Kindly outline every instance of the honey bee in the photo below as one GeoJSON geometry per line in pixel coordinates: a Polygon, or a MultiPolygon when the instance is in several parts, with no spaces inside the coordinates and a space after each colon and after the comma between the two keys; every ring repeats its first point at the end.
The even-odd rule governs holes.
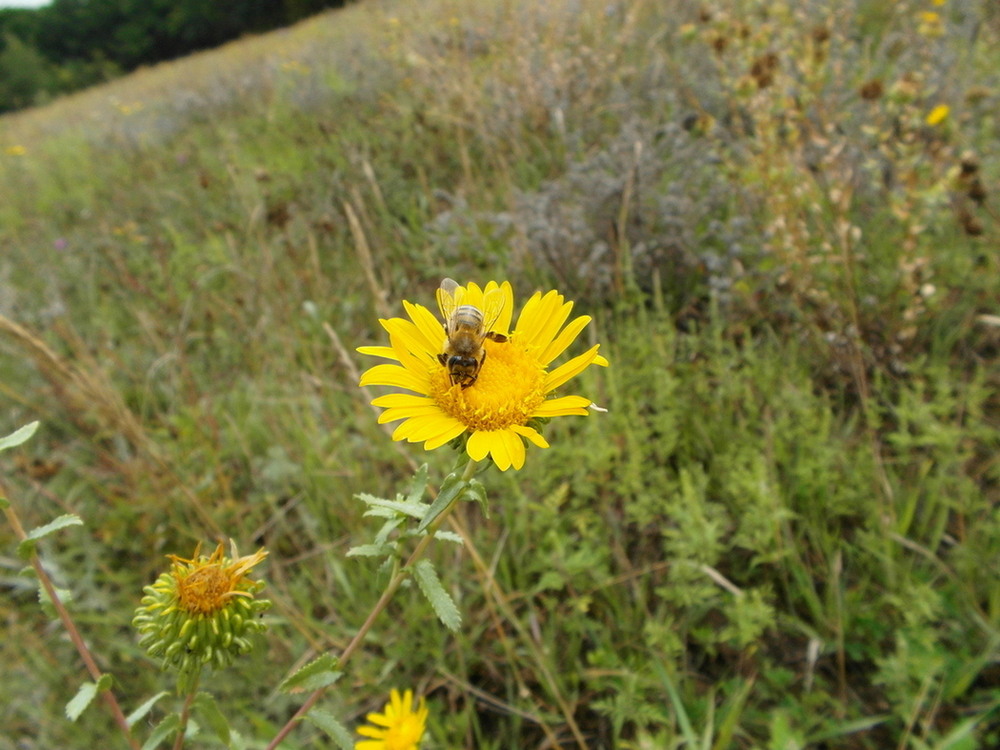
{"type": "Polygon", "coordinates": [[[507,342],[507,336],[491,330],[503,312],[504,296],[499,288],[485,293],[483,310],[471,304],[463,304],[465,293],[458,283],[449,278],[444,278],[437,292],[437,298],[443,318],[446,336],[442,352],[437,356],[440,363],[449,369],[452,385],[460,384],[463,390],[475,383],[487,354],[482,342],[488,338],[497,342],[507,342]]]}

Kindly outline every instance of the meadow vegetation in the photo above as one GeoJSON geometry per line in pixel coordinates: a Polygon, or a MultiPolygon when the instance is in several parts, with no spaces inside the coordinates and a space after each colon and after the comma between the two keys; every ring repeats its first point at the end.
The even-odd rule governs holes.
{"type": "MultiPolygon", "coordinates": [[[[356,492],[392,497],[422,461],[440,479],[454,455],[390,441],[358,386],[359,346],[383,341],[377,318],[402,314],[401,299],[431,305],[439,279],[510,279],[519,296],[556,287],[595,321],[587,331],[612,365],[586,371],[581,388],[609,413],[554,421],[522,471],[485,474],[491,513],[463,505],[459,518],[474,548],[443,545],[432,553],[464,618],[459,634],[446,633],[416,590],[401,590],[322,707],[353,726],[395,687],[428,696],[430,748],[984,748],[1000,746],[1000,398],[1000,119],[1000,14],[990,0],[756,2],[368,0],[281,31],[154,68],[0,121],[0,434],[38,418],[39,435],[3,460],[3,483],[29,526],[72,511],[87,524],[48,539],[39,551],[128,711],[170,684],[138,646],[130,615],[166,560],[231,537],[247,552],[265,545],[269,634],[254,655],[204,679],[238,732],[234,747],[263,747],[302,701],[274,689],[295,667],[349,642],[386,583],[374,566],[344,553],[371,533],[356,492]]],[[[85,677],[59,627],[44,615],[7,528],[2,529],[1,749],[124,746],[99,704],[70,724],[63,709],[85,677]]],[[[302,725],[282,747],[330,747],[316,726],[302,725]]],[[[206,731],[188,746],[218,745],[206,731]]]]}

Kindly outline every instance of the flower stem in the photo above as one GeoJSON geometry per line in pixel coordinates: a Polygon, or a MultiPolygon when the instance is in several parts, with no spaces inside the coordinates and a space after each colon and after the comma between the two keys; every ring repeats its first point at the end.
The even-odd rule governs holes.
{"type": "MultiPolygon", "coordinates": [[[[455,498],[434,520],[421,538],[403,566],[398,567],[379,599],[355,635],[342,652],[338,661],[338,667],[342,667],[359,647],[379,616],[385,609],[399,587],[409,574],[408,570],[422,557],[440,527],[453,510],[463,493],[458,493],[455,498]]],[[[274,750],[323,695],[327,687],[322,687],[312,693],[267,746],[266,750],[274,750]]],[[[461,478],[461,482],[468,482],[475,474],[479,462],[469,460],[461,478]]]]}
{"type": "MultiPolygon", "coordinates": [[[[29,561],[87,670],[94,681],[98,682],[103,674],[85,643],[68,611],[60,599],[53,583],[42,565],[37,553],[32,552],[29,561]]],[[[111,689],[101,691],[101,697],[111,712],[114,720],[121,730],[129,746],[135,750],[139,750],[140,745],[133,736],[124,714],[111,689]]],[[[18,539],[23,542],[28,538],[11,503],[4,508],[5,514],[18,539]]],[[[5,487],[0,485],[0,497],[11,498],[5,487]]]]}
{"type": "Polygon", "coordinates": [[[201,669],[199,668],[197,673],[189,680],[188,691],[185,699],[180,718],[180,724],[174,745],[172,750],[182,750],[186,733],[186,729],[190,718],[190,713],[191,705],[196,695],[200,677],[201,669]]]}

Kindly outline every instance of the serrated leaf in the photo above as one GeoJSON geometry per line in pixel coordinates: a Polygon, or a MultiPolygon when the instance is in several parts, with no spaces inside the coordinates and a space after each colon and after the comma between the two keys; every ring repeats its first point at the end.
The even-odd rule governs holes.
{"type": "Polygon", "coordinates": [[[353,750],[354,746],[354,740],[350,732],[328,711],[314,707],[307,713],[305,718],[314,724],[330,737],[343,750],[353,750]]]}
{"type": "Polygon", "coordinates": [[[23,559],[29,558],[34,551],[37,541],[42,538],[59,530],[72,526],[82,526],[83,522],[78,516],[71,514],[67,514],[58,517],[49,523],[31,530],[27,535],[26,539],[19,544],[17,550],[17,554],[23,559]]]}
{"type": "Polygon", "coordinates": [[[353,547],[346,552],[346,557],[381,557],[392,551],[387,545],[375,544],[365,544],[353,547]]]}
{"type": "Polygon", "coordinates": [[[474,501],[478,503],[483,513],[484,517],[489,518],[489,506],[488,499],[485,487],[478,480],[472,479],[469,483],[465,498],[466,501],[474,501]]]}
{"type": "Polygon", "coordinates": [[[456,605],[449,594],[444,589],[430,560],[420,560],[412,568],[413,576],[422,592],[428,600],[438,617],[444,625],[454,632],[458,630],[461,624],[461,617],[456,605]]]}
{"type": "Polygon", "coordinates": [[[75,722],[91,702],[97,694],[98,690],[98,684],[89,681],[82,684],[73,698],[67,704],[65,710],[65,714],[71,721],[75,722]]]}
{"type": "Polygon", "coordinates": [[[383,508],[415,518],[423,518],[427,510],[428,506],[422,503],[411,503],[407,501],[395,500],[386,500],[376,498],[370,504],[370,510],[365,515],[375,514],[377,508],[383,508]]]}
{"type": "Polygon", "coordinates": [[[420,503],[422,500],[427,487],[428,473],[428,466],[425,462],[414,474],[407,500],[409,503],[420,503]]]}
{"type": "Polygon", "coordinates": [[[393,531],[403,524],[404,520],[402,517],[394,516],[386,521],[375,536],[374,543],[379,545],[386,544],[389,537],[393,531]]]}
{"type": "Polygon", "coordinates": [[[386,500],[384,498],[380,498],[370,494],[366,493],[359,493],[355,495],[355,498],[363,502],[368,505],[374,505],[380,502],[384,502],[386,500]]]}
{"type": "Polygon", "coordinates": [[[439,540],[451,542],[459,545],[463,544],[463,540],[461,536],[453,532],[444,530],[440,530],[435,533],[434,538],[439,540]]]}
{"type": "Polygon", "coordinates": [[[143,745],[141,750],[153,750],[163,741],[173,736],[180,730],[181,722],[181,717],[176,713],[169,714],[154,728],[149,737],[143,745]]]}
{"type": "Polygon", "coordinates": [[[199,692],[194,699],[194,710],[215,733],[226,747],[230,747],[231,743],[230,730],[227,719],[220,710],[213,696],[207,693],[199,692]]]}
{"type": "MultiPolygon", "coordinates": [[[[47,589],[43,585],[38,585],[38,597],[40,605],[47,616],[54,619],[58,616],[55,606],[50,597],[47,589]]],[[[63,604],[69,604],[72,600],[72,595],[69,590],[53,586],[56,595],[63,604]]]]}
{"type": "Polygon", "coordinates": [[[126,723],[130,728],[145,717],[159,700],[166,696],[170,695],[170,691],[162,691],[149,699],[133,711],[126,719],[126,723]]]}
{"type": "Polygon", "coordinates": [[[439,493],[432,504],[426,510],[417,529],[418,533],[425,530],[468,486],[456,473],[451,473],[443,481],[439,493]]]}
{"type": "Polygon", "coordinates": [[[322,655],[298,670],[279,685],[279,690],[288,693],[294,693],[314,690],[334,684],[342,676],[342,672],[335,670],[339,660],[332,654],[327,653],[322,655]]]}
{"type": "Polygon", "coordinates": [[[34,421],[20,428],[14,432],[4,437],[0,438],[0,451],[6,450],[22,444],[31,438],[38,428],[40,423],[38,421],[34,421]]]}

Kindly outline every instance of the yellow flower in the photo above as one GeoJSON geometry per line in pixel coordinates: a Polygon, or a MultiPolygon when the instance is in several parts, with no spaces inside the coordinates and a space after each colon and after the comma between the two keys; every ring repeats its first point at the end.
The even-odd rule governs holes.
{"type": "Polygon", "coordinates": [[[237,656],[253,650],[253,636],[266,630],[259,616],[271,606],[271,602],[256,596],[264,587],[264,583],[250,579],[247,574],[268,555],[265,549],[241,558],[233,544],[231,557],[224,557],[223,547],[220,543],[210,556],[199,556],[197,549],[192,560],[170,555],[172,562],[171,570],[160,575],[155,583],[144,588],[145,595],[132,621],[142,636],[139,642],[152,657],[163,659],[164,666],[175,666],[183,673],[191,673],[207,663],[220,668],[226,666],[237,656]]]}
{"type": "Polygon", "coordinates": [[[371,713],[367,715],[367,721],[376,726],[362,726],[358,728],[358,734],[372,739],[358,741],[355,745],[355,750],[417,750],[424,733],[428,712],[425,700],[422,696],[414,708],[412,690],[406,690],[402,698],[397,689],[392,689],[390,695],[390,702],[386,704],[382,713],[371,713]]]}
{"type": "Polygon", "coordinates": [[[231,560],[223,556],[223,545],[219,544],[209,558],[185,559],[175,555],[168,556],[173,562],[171,574],[175,580],[178,608],[192,614],[213,614],[225,608],[233,597],[253,598],[252,592],[258,584],[245,576],[268,555],[263,548],[256,553],[231,560]]]}
{"type": "Polygon", "coordinates": [[[5,154],[13,156],[22,156],[26,154],[28,150],[22,145],[11,145],[5,149],[5,154]]]}
{"type": "Polygon", "coordinates": [[[922,35],[929,37],[938,37],[943,35],[945,31],[944,26],[944,21],[940,15],[933,11],[922,11],[917,14],[919,21],[917,31],[922,35]]]}
{"type": "Polygon", "coordinates": [[[357,351],[393,360],[399,364],[377,364],[362,375],[360,385],[386,385],[411,391],[380,396],[371,403],[386,409],[379,417],[380,424],[403,420],[393,433],[393,439],[423,443],[426,450],[435,449],[467,434],[466,452],[476,462],[490,456],[500,470],[521,469],[525,460],[524,438],[542,449],[549,446],[532,422],[563,415],[587,415],[593,401],[577,394],[550,398],[551,393],[591,365],[607,366],[608,361],[598,353],[599,344],[549,371],[550,364],[569,347],[590,321],[590,316],[580,316],[565,324],[574,305],[557,292],[535,293],[525,304],[512,333],[508,334],[513,313],[513,294],[510,284],[491,281],[483,288],[473,283],[455,290],[455,303],[483,309],[497,308],[497,318],[487,330],[507,337],[507,341],[484,340],[485,357],[473,382],[453,383],[449,369],[439,358],[447,339],[441,323],[425,306],[402,302],[410,320],[395,318],[379,321],[389,334],[390,346],[363,346],[357,351]]]}
{"type": "Polygon", "coordinates": [[[932,109],[925,119],[926,124],[930,126],[935,126],[947,119],[950,113],[950,107],[945,104],[940,104],[932,109]]]}

